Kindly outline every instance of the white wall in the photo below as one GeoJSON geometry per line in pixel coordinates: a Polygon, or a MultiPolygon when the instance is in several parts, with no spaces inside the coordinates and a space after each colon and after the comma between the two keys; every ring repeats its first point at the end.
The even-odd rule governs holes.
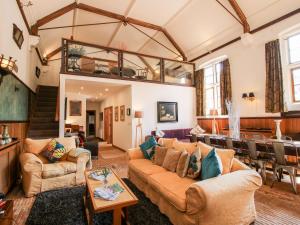
{"type": "Polygon", "coordinates": [[[95,110],[96,112],[96,116],[95,114],[96,120],[96,135],[97,137],[101,137],[100,126],[101,122],[100,121],[100,115],[99,117],[100,111],[100,102],[95,102],[87,101],[86,104],[86,110],[95,110]]]}
{"type": "MultiPolygon", "coordinates": [[[[125,87],[116,93],[101,102],[100,108],[101,108],[100,112],[104,112],[104,109],[107,107],[113,106],[113,145],[114,145],[123,149],[127,149],[132,147],[132,117],[126,115],[126,109],[128,108],[132,108],[132,96],[131,92],[132,92],[130,85],[129,87],[125,87]],[[125,105],[125,121],[120,121],[120,108],[119,111],[119,120],[115,121],[114,115],[115,111],[114,107],[119,106],[123,106],[121,105],[125,105]]],[[[102,126],[101,132],[103,135],[104,131],[103,130],[104,126],[102,126]]]]}
{"type": "MultiPolygon", "coordinates": [[[[131,85],[131,88],[126,88],[117,94],[104,101],[101,105],[101,110],[107,106],[119,106],[124,104],[126,108],[131,107],[131,117],[126,116],[125,122],[114,122],[114,144],[119,147],[126,149],[130,147],[134,147],[135,141],[135,127],[138,121],[133,118],[134,110],[142,110],[144,113],[144,118],[142,119],[143,129],[143,135],[149,135],[151,131],[157,127],[162,130],[167,129],[191,128],[196,125],[195,87],[189,87],[169,85],[164,85],[149,83],[129,81],[91,77],[75,76],[62,74],[60,78],[60,83],[64,85],[66,79],[80,80],[84,80],[96,82],[111,83],[131,85]],[[157,101],[171,101],[178,102],[178,113],[179,119],[177,123],[157,123],[157,101]]],[[[60,102],[65,94],[61,94],[60,102]]],[[[63,92],[64,88],[61,88],[61,93],[63,92]]],[[[59,128],[63,127],[62,122],[59,128]]],[[[59,113],[63,113],[62,109],[59,113]]],[[[61,114],[59,118],[63,118],[61,114]]]]}
{"type": "Polygon", "coordinates": [[[38,80],[35,75],[35,66],[37,65],[41,68],[40,61],[39,63],[35,49],[29,50],[29,34],[20,12],[16,1],[8,0],[0,0],[0,28],[1,32],[0,39],[0,54],[4,54],[5,58],[10,56],[17,60],[18,71],[16,74],[27,86],[35,92],[38,80]],[[17,46],[12,37],[13,31],[13,23],[15,24],[23,31],[24,41],[21,49],[17,46]]]}
{"type": "MultiPolygon", "coordinates": [[[[221,56],[227,55],[229,59],[231,68],[232,90],[234,104],[238,105],[240,109],[240,115],[245,117],[268,116],[277,116],[280,114],[265,113],[265,86],[266,82],[265,53],[265,43],[280,37],[280,33],[292,26],[299,23],[300,19],[300,15],[296,15],[292,17],[254,34],[254,43],[250,46],[245,46],[239,41],[196,61],[196,69],[202,64],[208,61],[221,56]],[[256,98],[255,102],[244,101],[241,97],[243,93],[248,93],[254,91],[256,98]]],[[[284,71],[283,77],[285,79],[290,76],[289,71],[284,71]]],[[[291,91],[290,85],[288,87],[286,91],[291,91]]],[[[300,109],[299,104],[296,109],[300,109]]]]}
{"type": "Polygon", "coordinates": [[[65,97],[67,97],[67,114],[66,123],[76,125],[83,126],[85,132],[86,130],[86,97],[77,93],[67,92],[66,94],[65,92],[65,97]],[[81,116],[70,116],[70,101],[81,101],[82,103],[82,112],[81,116]]]}

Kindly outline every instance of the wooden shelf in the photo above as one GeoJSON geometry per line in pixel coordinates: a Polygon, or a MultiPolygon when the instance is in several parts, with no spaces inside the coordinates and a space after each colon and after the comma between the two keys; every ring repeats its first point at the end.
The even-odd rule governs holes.
{"type": "Polygon", "coordinates": [[[4,145],[0,145],[0,151],[5,150],[3,149],[9,148],[9,147],[19,143],[21,141],[17,140],[19,139],[13,138],[12,142],[9,143],[4,145]]]}

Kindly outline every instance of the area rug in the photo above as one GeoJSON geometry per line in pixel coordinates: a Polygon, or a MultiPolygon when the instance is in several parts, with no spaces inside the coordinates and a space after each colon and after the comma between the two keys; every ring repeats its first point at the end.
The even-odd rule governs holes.
{"type": "MultiPolygon", "coordinates": [[[[85,214],[83,204],[82,196],[85,190],[85,187],[75,187],[73,188],[69,188],[45,192],[37,195],[37,196],[25,225],[86,225],[85,214]]],[[[127,179],[124,180],[128,186],[139,199],[139,203],[134,206],[128,207],[129,223],[132,225],[171,225],[171,223],[165,215],[161,214],[157,206],[155,205],[127,179]]],[[[95,215],[94,220],[95,225],[112,225],[112,211],[95,215]]],[[[126,224],[123,220],[121,224],[126,224]]]]}

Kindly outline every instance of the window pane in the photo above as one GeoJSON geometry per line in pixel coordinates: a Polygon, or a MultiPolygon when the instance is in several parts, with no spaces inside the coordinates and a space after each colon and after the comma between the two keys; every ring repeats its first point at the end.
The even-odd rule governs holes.
{"type": "Polygon", "coordinates": [[[217,108],[221,108],[221,105],[220,100],[221,102],[220,97],[220,86],[218,86],[216,90],[217,92],[216,97],[217,95],[217,108]]]}
{"type": "Polygon", "coordinates": [[[298,47],[299,48],[290,49],[289,53],[290,63],[292,63],[299,62],[300,60],[300,48],[298,47]]]}
{"type": "Polygon", "coordinates": [[[212,74],[208,76],[205,76],[205,85],[210,85],[214,83],[213,80],[213,74],[212,74]]]}
{"type": "Polygon", "coordinates": [[[298,69],[294,69],[292,72],[294,85],[296,85],[300,84],[300,68],[298,69]]]}
{"type": "Polygon", "coordinates": [[[206,114],[209,115],[210,108],[211,109],[215,108],[214,107],[214,89],[212,88],[208,88],[210,89],[206,89],[206,114]]]}
{"type": "Polygon", "coordinates": [[[290,63],[300,62],[300,34],[296,34],[298,35],[290,36],[292,37],[288,38],[289,54],[290,63]]]}
{"type": "Polygon", "coordinates": [[[214,74],[213,73],[213,67],[211,66],[204,69],[204,75],[207,76],[214,74]]]}
{"type": "Polygon", "coordinates": [[[221,69],[221,65],[222,64],[218,63],[216,65],[216,82],[219,83],[220,81],[220,75],[221,69]]]}
{"type": "Polygon", "coordinates": [[[295,87],[294,85],[294,97],[295,101],[300,101],[300,85],[296,85],[295,87]]]}

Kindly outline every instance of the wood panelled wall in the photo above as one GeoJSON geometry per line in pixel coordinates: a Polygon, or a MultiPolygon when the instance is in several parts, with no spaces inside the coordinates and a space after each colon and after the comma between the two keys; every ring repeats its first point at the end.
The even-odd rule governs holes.
{"type": "MultiPolygon", "coordinates": [[[[278,119],[282,119],[281,126],[281,130],[283,134],[295,134],[300,133],[300,117],[298,118],[291,118],[269,117],[246,117],[240,119],[240,125],[241,129],[250,128],[263,128],[272,129],[272,133],[275,134],[275,124],[274,120],[278,119]]],[[[198,120],[198,124],[207,132],[211,132],[212,128],[212,118],[199,118],[198,120]]],[[[220,132],[221,132],[223,128],[228,128],[228,118],[216,118],[216,120],[218,124],[220,132]]]]}
{"type": "Polygon", "coordinates": [[[18,138],[20,141],[19,146],[19,150],[21,151],[23,150],[24,142],[25,139],[27,135],[27,132],[29,123],[27,122],[6,122],[0,121],[0,132],[2,135],[2,125],[8,125],[8,130],[11,137],[18,138]]]}

